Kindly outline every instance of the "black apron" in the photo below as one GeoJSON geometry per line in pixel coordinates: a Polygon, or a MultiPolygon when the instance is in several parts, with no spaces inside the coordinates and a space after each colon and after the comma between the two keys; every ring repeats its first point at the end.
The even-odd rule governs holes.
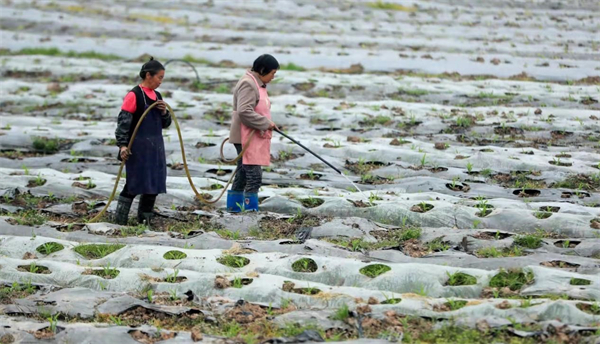
{"type": "MultiPolygon", "coordinates": [[[[147,194],[155,194],[166,193],[166,180],[167,172],[164,142],[162,134],[162,128],[161,111],[155,107],[146,115],[139,128],[131,148],[132,155],[126,160],[126,180],[127,192],[132,195],[147,194]]],[[[144,111],[155,101],[147,97],[144,91],[140,89],[144,105],[144,111]]],[[[158,93],[156,98],[159,99],[158,93]]]]}

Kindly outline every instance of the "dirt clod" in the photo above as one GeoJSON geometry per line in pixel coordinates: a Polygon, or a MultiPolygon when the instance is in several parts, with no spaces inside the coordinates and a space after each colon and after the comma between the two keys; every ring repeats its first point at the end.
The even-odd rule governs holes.
{"type": "Polygon", "coordinates": [[[434,144],[434,148],[440,150],[444,150],[448,148],[447,144],[446,143],[438,142],[434,144]]]}
{"type": "Polygon", "coordinates": [[[15,339],[13,335],[11,334],[6,334],[0,337],[0,343],[2,343],[11,344],[15,342],[15,339]]]}
{"type": "Polygon", "coordinates": [[[357,313],[360,314],[367,314],[372,312],[372,310],[370,306],[368,305],[364,305],[362,306],[358,306],[356,309],[357,313]]]}
{"type": "Polygon", "coordinates": [[[162,341],[168,340],[176,337],[177,333],[175,332],[160,332],[156,334],[152,335],[148,333],[138,330],[132,330],[128,332],[132,338],[138,342],[145,344],[153,344],[162,341]]]}
{"type": "Polygon", "coordinates": [[[229,319],[233,320],[237,323],[242,324],[247,324],[252,322],[257,319],[264,318],[267,314],[266,310],[259,306],[248,302],[244,302],[241,306],[237,305],[226,313],[225,312],[225,317],[229,319]]]}
{"type": "Polygon", "coordinates": [[[214,286],[218,289],[225,289],[229,287],[230,287],[230,283],[228,279],[224,277],[220,276],[216,276],[214,286]]]}
{"type": "Polygon", "coordinates": [[[368,302],[369,305],[374,305],[379,304],[379,300],[374,297],[369,297],[368,302]]]}
{"type": "Polygon", "coordinates": [[[191,329],[191,338],[193,342],[198,342],[203,340],[203,336],[201,331],[199,328],[195,327],[191,329]]]}
{"type": "Polygon", "coordinates": [[[508,309],[512,308],[512,306],[509,301],[505,300],[495,306],[496,308],[501,309],[508,309]]]}
{"type": "Polygon", "coordinates": [[[28,252],[27,252],[23,255],[22,259],[25,260],[33,259],[37,259],[37,257],[34,253],[28,252]]]}
{"type": "Polygon", "coordinates": [[[67,86],[62,87],[59,83],[55,82],[53,83],[48,84],[47,89],[48,92],[55,93],[60,93],[64,91],[69,87],[67,86]]]}
{"type": "Polygon", "coordinates": [[[428,254],[429,253],[429,249],[420,242],[419,240],[415,239],[411,239],[406,241],[403,243],[402,251],[406,254],[414,258],[419,258],[424,256],[428,254]]]}

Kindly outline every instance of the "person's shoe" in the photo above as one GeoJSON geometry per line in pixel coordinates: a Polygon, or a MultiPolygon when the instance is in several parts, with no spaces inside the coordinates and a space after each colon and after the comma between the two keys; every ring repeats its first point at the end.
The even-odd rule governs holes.
{"type": "Polygon", "coordinates": [[[151,225],[151,221],[154,216],[153,210],[156,199],[156,195],[140,195],[140,201],[138,207],[137,219],[140,224],[145,223],[150,229],[151,225]]]}
{"type": "Polygon", "coordinates": [[[242,208],[244,204],[244,195],[243,191],[238,191],[228,190],[227,195],[227,211],[233,213],[238,213],[242,211],[242,208]]]}
{"type": "Polygon", "coordinates": [[[116,210],[114,217],[114,223],[121,225],[127,225],[130,209],[132,205],[133,199],[121,196],[118,197],[118,202],[116,210]]]}
{"type": "Polygon", "coordinates": [[[258,197],[258,193],[244,193],[244,207],[245,211],[254,211],[258,212],[259,210],[258,197]]]}

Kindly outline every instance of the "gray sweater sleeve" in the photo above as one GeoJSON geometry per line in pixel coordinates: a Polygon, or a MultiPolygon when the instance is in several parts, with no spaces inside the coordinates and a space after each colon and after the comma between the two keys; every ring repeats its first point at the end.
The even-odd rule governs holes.
{"type": "Polygon", "coordinates": [[[248,127],[262,131],[267,130],[271,122],[268,118],[255,112],[254,109],[258,101],[256,92],[249,82],[242,82],[237,91],[237,108],[236,110],[242,123],[248,127]]]}
{"type": "Polygon", "coordinates": [[[117,127],[115,131],[115,135],[118,147],[128,146],[129,140],[129,133],[132,121],[133,116],[134,115],[126,111],[122,110],[121,111],[118,116],[118,120],[117,127]]]}

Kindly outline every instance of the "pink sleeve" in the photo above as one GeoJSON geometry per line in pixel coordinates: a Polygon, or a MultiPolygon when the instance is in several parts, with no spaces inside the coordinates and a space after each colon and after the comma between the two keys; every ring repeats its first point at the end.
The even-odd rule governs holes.
{"type": "Polygon", "coordinates": [[[134,93],[130,92],[125,96],[121,109],[128,112],[133,113],[136,111],[136,97],[134,93]]]}

